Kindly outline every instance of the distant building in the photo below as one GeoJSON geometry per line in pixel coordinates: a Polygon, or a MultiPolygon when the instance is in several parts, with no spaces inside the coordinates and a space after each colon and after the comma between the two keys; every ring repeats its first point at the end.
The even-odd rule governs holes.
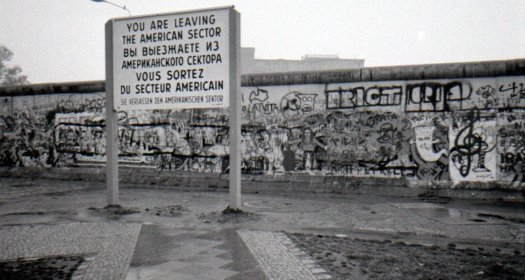
{"type": "Polygon", "coordinates": [[[364,67],[364,59],[342,59],[335,55],[306,55],[300,60],[270,59],[255,59],[255,48],[247,47],[248,48],[243,47],[241,50],[241,73],[244,74],[270,73],[287,72],[309,71],[324,70],[332,70],[345,69],[360,68],[364,67]]]}

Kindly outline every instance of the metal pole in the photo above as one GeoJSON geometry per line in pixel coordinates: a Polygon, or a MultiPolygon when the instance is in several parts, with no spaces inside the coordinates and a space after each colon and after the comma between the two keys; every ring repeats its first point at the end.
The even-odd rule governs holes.
{"type": "Polygon", "coordinates": [[[229,208],[240,209],[241,205],[241,125],[241,100],[240,96],[241,92],[240,81],[240,14],[232,8],[229,10],[230,24],[229,28],[230,34],[230,82],[230,98],[229,102],[230,116],[230,174],[230,180],[229,184],[230,198],[231,204],[229,208]]]}
{"type": "Polygon", "coordinates": [[[105,127],[106,133],[106,182],[107,188],[106,192],[107,202],[108,205],[117,205],[118,203],[119,190],[118,173],[118,122],[117,113],[114,109],[113,71],[113,20],[109,20],[106,24],[105,28],[106,50],[106,82],[105,86],[106,96],[106,123],[105,127]]]}
{"type": "Polygon", "coordinates": [[[131,16],[131,12],[127,9],[125,5],[121,6],[106,0],[92,0],[90,1],[97,2],[102,2],[110,4],[114,6],[122,9],[128,12],[128,15],[131,16]]]}

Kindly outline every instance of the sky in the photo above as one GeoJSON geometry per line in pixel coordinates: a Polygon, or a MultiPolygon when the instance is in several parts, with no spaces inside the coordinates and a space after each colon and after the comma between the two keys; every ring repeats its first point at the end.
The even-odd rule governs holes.
{"type": "MultiPolygon", "coordinates": [[[[515,59],[525,57],[525,0],[519,0],[296,0],[241,0],[235,1],[207,0],[110,0],[115,4],[127,6],[133,16],[233,5],[241,15],[241,46],[255,48],[255,57],[262,59],[298,59],[307,54],[337,55],[341,58],[364,58],[366,67],[515,59]]],[[[10,65],[19,65],[31,83],[40,83],[101,80],[105,79],[105,46],[104,25],[109,19],[128,15],[126,11],[105,3],[99,3],[88,0],[0,0],[0,43],[15,53],[10,65]]]]}

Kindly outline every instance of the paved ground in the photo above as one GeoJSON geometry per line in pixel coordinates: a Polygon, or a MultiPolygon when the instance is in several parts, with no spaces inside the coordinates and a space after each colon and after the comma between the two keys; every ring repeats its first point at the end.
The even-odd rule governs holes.
{"type": "Polygon", "coordinates": [[[88,257],[90,264],[81,276],[85,279],[121,279],[125,277],[140,229],[140,224],[127,224],[111,222],[104,223],[73,223],[53,225],[10,226],[4,227],[0,230],[0,261],[19,259],[29,259],[47,256],[63,256],[82,255],[88,257]]]}
{"type": "Polygon", "coordinates": [[[306,194],[259,194],[243,195],[243,214],[222,214],[222,210],[228,205],[228,194],[224,192],[194,192],[148,186],[130,185],[121,186],[121,208],[105,208],[104,184],[76,181],[40,180],[0,178],[0,261],[31,259],[42,257],[80,255],[85,257],[83,273],[76,273],[77,279],[328,279],[333,276],[318,260],[296,246],[284,233],[342,236],[366,240],[391,240],[425,245],[446,247],[452,243],[459,248],[497,248],[500,253],[525,254],[525,209],[524,205],[490,201],[458,201],[432,197],[406,198],[378,194],[332,195],[306,194]]]}
{"type": "Polygon", "coordinates": [[[258,231],[239,231],[238,233],[241,237],[260,264],[266,275],[270,279],[302,279],[306,280],[323,279],[330,279],[331,277],[325,270],[315,264],[315,263],[307,253],[297,248],[295,245],[285,234],[281,233],[258,231]]]}

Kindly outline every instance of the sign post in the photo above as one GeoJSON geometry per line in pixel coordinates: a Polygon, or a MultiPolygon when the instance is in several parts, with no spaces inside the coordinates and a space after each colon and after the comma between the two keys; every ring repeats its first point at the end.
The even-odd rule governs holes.
{"type": "Polygon", "coordinates": [[[240,64],[240,14],[230,6],[226,7],[164,14],[120,18],[108,21],[106,27],[106,112],[107,199],[109,205],[118,203],[118,153],[117,112],[127,110],[222,108],[230,107],[230,199],[232,208],[240,208],[240,64]]]}
{"type": "Polygon", "coordinates": [[[118,205],[118,193],[119,189],[118,180],[118,122],[117,113],[114,109],[113,77],[113,21],[108,21],[105,27],[106,45],[106,82],[105,86],[106,96],[106,123],[105,127],[106,131],[106,185],[107,183],[106,196],[108,205],[118,205]]]}
{"type": "Polygon", "coordinates": [[[230,13],[230,57],[231,61],[230,68],[230,77],[231,81],[230,94],[230,139],[229,137],[230,145],[230,174],[229,188],[231,208],[236,209],[240,209],[241,205],[241,99],[239,95],[241,91],[240,70],[240,17],[239,13],[230,13]]]}

